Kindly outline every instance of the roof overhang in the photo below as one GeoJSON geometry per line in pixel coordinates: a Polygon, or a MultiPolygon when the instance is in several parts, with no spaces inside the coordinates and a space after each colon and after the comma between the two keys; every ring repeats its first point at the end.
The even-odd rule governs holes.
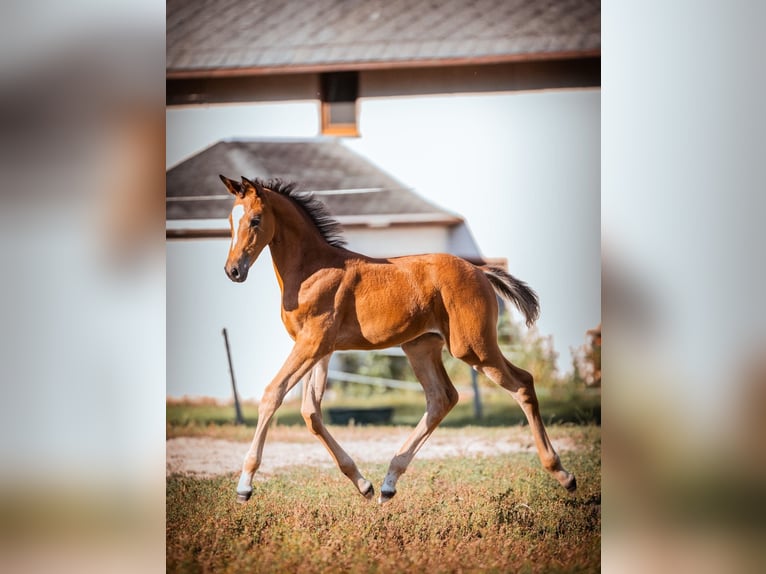
{"type": "Polygon", "coordinates": [[[534,62],[577,59],[601,57],[601,49],[589,50],[542,52],[434,59],[416,59],[377,61],[366,61],[289,65],[277,66],[253,67],[182,69],[166,69],[166,80],[174,80],[204,78],[229,78],[266,75],[313,73],[349,71],[365,71],[475,65],[534,62]]]}

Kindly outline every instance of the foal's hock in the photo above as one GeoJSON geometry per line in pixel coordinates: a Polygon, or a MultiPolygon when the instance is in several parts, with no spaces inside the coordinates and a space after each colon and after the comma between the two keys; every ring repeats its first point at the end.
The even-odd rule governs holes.
{"type": "Polygon", "coordinates": [[[524,283],[498,267],[478,266],[446,253],[377,259],[347,250],[337,222],[330,217],[323,204],[278,180],[265,182],[243,178],[239,182],[219,176],[235,199],[230,218],[232,241],[224,269],[230,280],[242,283],[264,247],[269,246],[282,296],[281,317],[294,345],[282,368],[264,391],[254,438],[246,455],[237,489],[238,500],[245,503],[252,494],[252,479],[261,461],[268,425],[289,390],[307,374],[301,410],[309,430],[323,443],[337,464],[364,497],[374,498],[374,488],[324,426],[320,406],[325,389],[330,355],[337,350],[369,350],[401,345],[425,391],[427,411],[392,460],[380,490],[379,503],[395,496],[397,481],[430,435],[459,399],[442,363],[441,352],[445,344],[449,352],[509,391],[519,404],[529,422],[541,463],[568,491],[576,490],[576,478],[563,467],[544,429],[531,374],[509,363],[498,348],[496,328],[498,309],[495,293],[515,304],[531,326],[540,314],[537,295],[524,283]]]}

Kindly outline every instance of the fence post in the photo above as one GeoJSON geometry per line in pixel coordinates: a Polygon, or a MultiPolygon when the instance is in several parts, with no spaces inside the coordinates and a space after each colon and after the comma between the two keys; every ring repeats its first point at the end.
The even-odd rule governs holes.
{"type": "Polygon", "coordinates": [[[236,415],[235,424],[243,424],[244,422],[241,411],[235,380],[231,355],[227,333],[227,329],[223,327],[222,332],[224,338],[232,386],[236,415]]]}

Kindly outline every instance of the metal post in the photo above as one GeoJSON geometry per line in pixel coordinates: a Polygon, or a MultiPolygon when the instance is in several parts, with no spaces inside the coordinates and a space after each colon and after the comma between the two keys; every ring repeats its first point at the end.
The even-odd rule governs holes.
{"type": "Polygon", "coordinates": [[[236,385],[235,378],[229,344],[227,333],[227,329],[223,327],[222,332],[224,338],[230,373],[236,414],[235,424],[243,424],[244,422],[241,411],[236,385]]]}

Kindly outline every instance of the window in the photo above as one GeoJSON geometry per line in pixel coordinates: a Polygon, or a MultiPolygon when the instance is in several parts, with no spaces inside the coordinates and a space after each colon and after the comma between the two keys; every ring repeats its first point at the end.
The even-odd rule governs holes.
{"type": "Polygon", "coordinates": [[[340,72],[338,73],[326,73],[321,75],[321,95],[322,133],[326,135],[351,136],[358,136],[357,118],[358,72],[340,72]]]}

